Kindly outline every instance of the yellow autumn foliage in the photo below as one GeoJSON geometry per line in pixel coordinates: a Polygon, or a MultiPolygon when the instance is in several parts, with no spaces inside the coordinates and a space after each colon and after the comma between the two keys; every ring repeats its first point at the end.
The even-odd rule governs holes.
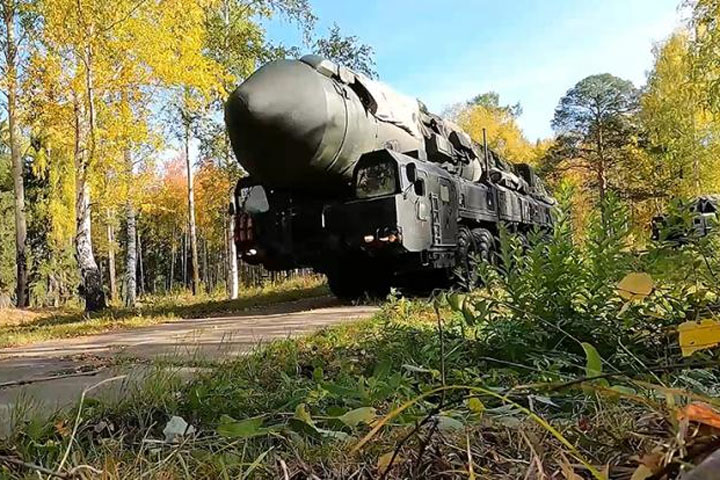
{"type": "Polygon", "coordinates": [[[467,106],[459,111],[456,118],[458,125],[462,128],[480,145],[483,141],[483,129],[486,129],[489,147],[498,152],[502,156],[513,163],[528,163],[532,165],[537,165],[538,161],[545,153],[551,144],[551,140],[542,140],[534,144],[527,140],[518,124],[516,119],[510,109],[476,104],[467,106]]]}

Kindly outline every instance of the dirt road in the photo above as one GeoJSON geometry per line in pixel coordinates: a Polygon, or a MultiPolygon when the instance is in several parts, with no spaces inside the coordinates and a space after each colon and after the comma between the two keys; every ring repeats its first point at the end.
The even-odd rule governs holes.
{"type": "MultiPolygon", "coordinates": [[[[77,400],[84,389],[105,379],[120,375],[139,376],[148,371],[147,360],[161,358],[193,358],[216,359],[242,354],[269,340],[305,334],[329,325],[368,317],[378,309],[370,306],[347,306],[328,296],[275,305],[258,310],[223,318],[187,319],[149,327],[57,341],[49,341],[17,348],[0,349],[0,422],[5,425],[14,406],[23,397],[30,397],[43,405],[43,409],[48,410],[67,405],[77,400]]],[[[110,383],[102,387],[101,395],[120,395],[127,386],[126,380],[110,383]]]]}

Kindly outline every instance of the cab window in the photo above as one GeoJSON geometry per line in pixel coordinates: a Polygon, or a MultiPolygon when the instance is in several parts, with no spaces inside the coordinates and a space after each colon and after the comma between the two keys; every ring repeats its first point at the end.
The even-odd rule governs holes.
{"type": "Polygon", "coordinates": [[[390,195],[397,192],[397,166],[395,162],[389,161],[372,163],[360,166],[356,172],[355,193],[357,198],[369,198],[390,195]]]}
{"type": "Polygon", "coordinates": [[[243,210],[249,213],[264,213],[269,211],[269,204],[266,193],[263,187],[259,185],[247,187],[240,190],[238,197],[238,204],[241,210],[243,210]]]}

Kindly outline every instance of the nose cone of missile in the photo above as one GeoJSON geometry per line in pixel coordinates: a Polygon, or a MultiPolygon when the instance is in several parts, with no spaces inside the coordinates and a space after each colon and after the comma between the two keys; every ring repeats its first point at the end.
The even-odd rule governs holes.
{"type": "Polygon", "coordinates": [[[245,81],[229,98],[225,107],[225,119],[232,145],[238,160],[253,177],[273,187],[296,187],[310,186],[331,178],[333,173],[329,170],[342,143],[345,127],[345,113],[342,98],[332,87],[332,82],[307,64],[292,60],[281,60],[266,64],[245,81]]]}

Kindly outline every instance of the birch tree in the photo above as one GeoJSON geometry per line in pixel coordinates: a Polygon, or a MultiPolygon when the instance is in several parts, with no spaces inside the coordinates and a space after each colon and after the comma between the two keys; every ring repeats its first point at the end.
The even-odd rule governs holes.
{"type": "Polygon", "coordinates": [[[21,153],[19,102],[20,91],[19,78],[21,73],[25,47],[33,25],[33,14],[27,1],[20,0],[3,0],[0,4],[0,13],[2,17],[2,25],[0,29],[0,42],[3,62],[0,67],[3,77],[2,89],[6,99],[5,105],[7,113],[8,141],[12,166],[12,173],[14,189],[15,239],[16,265],[16,305],[21,308],[29,305],[28,287],[27,242],[27,224],[25,206],[25,194],[22,152],[21,153]]]}

